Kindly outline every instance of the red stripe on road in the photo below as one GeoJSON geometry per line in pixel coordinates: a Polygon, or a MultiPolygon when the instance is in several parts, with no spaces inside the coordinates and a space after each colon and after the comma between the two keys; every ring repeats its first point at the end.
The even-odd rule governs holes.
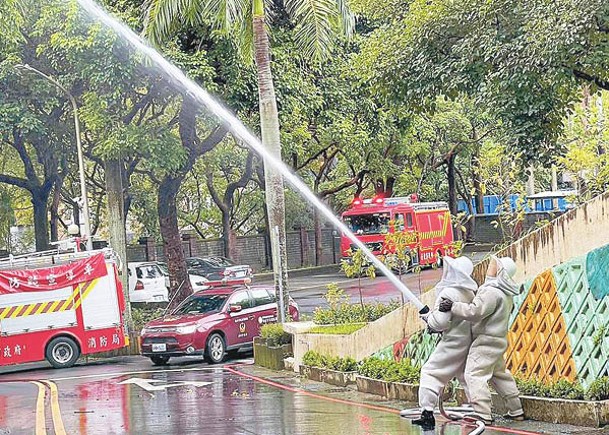
{"type": "MultiPolygon", "coordinates": [[[[400,415],[400,410],[379,406],[362,403],[320,395],[311,392],[288,386],[256,376],[244,373],[235,369],[236,366],[224,366],[223,369],[231,373],[268,385],[294,393],[296,393],[323,400],[374,410],[400,415]]],[[[517,435],[541,435],[540,433],[513,429],[504,427],[494,426],[487,426],[487,428],[500,432],[517,435]]],[[[474,424],[462,423],[451,421],[446,421],[449,424],[472,427],[476,427],[474,424]]]]}

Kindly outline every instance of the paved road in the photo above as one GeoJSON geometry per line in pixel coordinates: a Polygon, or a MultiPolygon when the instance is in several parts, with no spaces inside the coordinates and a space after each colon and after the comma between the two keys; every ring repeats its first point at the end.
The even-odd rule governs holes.
{"type": "MultiPolygon", "coordinates": [[[[353,302],[359,302],[359,291],[358,280],[346,278],[343,272],[338,271],[320,273],[313,272],[307,276],[302,276],[300,271],[290,277],[291,295],[299,305],[301,313],[311,314],[317,306],[326,306],[324,296],[327,290],[326,286],[330,283],[336,283],[343,289],[353,302]]],[[[373,302],[378,301],[384,303],[392,301],[401,301],[402,294],[385,276],[379,276],[373,280],[365,278],[361,279],[362,295],[366,302],[373,302]]],[[[402,277],[405,284],[415,295],[419,295],[436,284],[441,279],[442,271],[426,268],[418,274],[409,273],[402,277]]],[[[480,260],[486,255],[486,251],[467,254],[475,263],[480,260]]],[[[272,282],[271,276],[256,281],[256,283],[268,283],[272,282]]]]}
{"type": "MultiPolygon", "coordinates": [[[[359,302],[360,293],[357,279],[349,279],[341,272],[316,274],[311,276],[298,276],[290,278],[291,295],[299,305],[301,313],[312,313],[317,306],[327,306],[324,297],[329,283],[335,283],[341,287],[350,298],[352,302],[359,302]]],[[[387,303],[391,301],[401,301],[402,294],[386,277],[380,276],[372,280],[363,277],[361,281],[363,298],[365,302],[377,302],[387,303]]],[[[441,270],[426,269],[419,274],[408,274],[403,277],[403,282],[417,295],[429,288],[433,287],[439,280],[442,274],[441,270]]]]}
{"type": "MultiPolygon", "coordinates": [[[[249,376],[226,366],[209,366],[197,359],[178,361],[167,368],[156,368],[141,356],[117,360],[112,364],[92,364],[65,370],[39,369],[0,375],[0,433],[13,434],[146,434],[231,434],[275,435],[280,434],[407,434],[435,434],[455,435],[465,433],[459,425],[438,426],[435,431],[423,432],[398,416],[395,409],[385,408],[383,404],[369,405],[345,400],[329,393],[316,393],[314,388],[306,390],[273,384],[249,376]]],[[[485,434],[494,435],[500,433],[488,429],[485,434]]]]}

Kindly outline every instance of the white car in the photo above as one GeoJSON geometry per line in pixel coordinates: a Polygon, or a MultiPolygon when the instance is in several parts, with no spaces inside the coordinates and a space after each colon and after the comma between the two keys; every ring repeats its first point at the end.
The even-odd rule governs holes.
{"type": "Polygon", "coordinates": [[[211,285],[209,285],[209,280],[206,278],[202,276],[193,274],[189,274],[190,281],[192,289],[193,289],[193,293],[211,288],[211,285]]]}
{"type": "MultiPolygon", "coordinates": [[[[189,273],[189,277],[192,289],[193,289],[193,293],[211,288],[211,285],[208,284],[209,280],[201,275],[193,274],[189,273]]],[[[166,263],[157,263],[160,267],[164,275],[165,279],[166,286],[169,290],[170,284],[169,273],[166,263]]]]}
{"type": "Polygon", "coordinates": [[[158,264],[154,262],[134,262],[128,264],[129,286],[129,296],[131,302],[168,302],[168,291],[165,276],[158,264]]]}

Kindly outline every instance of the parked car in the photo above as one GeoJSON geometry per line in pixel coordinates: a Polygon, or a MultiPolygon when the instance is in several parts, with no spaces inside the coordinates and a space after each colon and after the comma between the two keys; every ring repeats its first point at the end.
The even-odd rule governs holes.
{"type": "MultiPolygon", "coordinates": [[[[189,277],[192,289],[193,289],[193,293],[198,291],[205,290],[211,288],[211,286],[208,279],[203,276],[189,273],[189,277]]],[[[158,262],[159,266],[165,276],[166,287],[169,289],[170,285],[169,273],[167,264],[162,262],[158,262]]]]}
{"type": "Polygon", "coordinates": [[[162,270],[156,262],[133,262],[128,264],[128,272],[129,296],[131,302],[168,302],[168,290],[166,284],[165,276],[162,270]]]}
{"type": "Polygon", "coordinates": [[[202,258],[196,257],[186,259],[186,262],[189,272],[207,278],[212,286],[225,285],[232,286],[250,284],[253,278],[253,271],[249,265],[237,265],[230,260],[223,257],[206,257],[202,258]]]}
{"type": "MultiPolygon", "coordinates": [[[[227,351],[252,349],[253,338],[259,335],[261,326],[267,323],[277,322],[277,300],[273,286],[259,286],[254,288],[241,287],[235,288],[223,287],[195,293],[181,304],[168,316],[149,322],[141,332],[141,349],[142,355],[149,357],[155,365],[166,365],[171,357],[190,355],[204,355],[210,363],[219,363],[225,358],[227,351]]],[[[296,322],[300,316],[297,304],[290,298],[289,314],[296,322]]]]}

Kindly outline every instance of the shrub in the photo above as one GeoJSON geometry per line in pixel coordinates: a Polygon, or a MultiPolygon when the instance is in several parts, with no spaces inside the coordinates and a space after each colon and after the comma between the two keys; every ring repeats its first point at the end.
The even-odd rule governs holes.
{"type": "Polygon", "coordinates": [[[362,305],[352,305],[345,303],[339,304],[332,308],[325,309],[318,307],[314,310],[313,319],[314,323],[321,325],[355,323],[365,323],[374,321],[380,318],[396,309],[401,305],[397,302],[392,302],[387,305],[380,303],[366,303],[362,305]]]}
{"type": "Polygon", "coordinates": [[[357,363],[353,358],[349,357],[344,358],[325,356],[313,351],[307,351],[303,357],[303,364],[309,366],[329,369],[344,372],[355,371],[357,367],[357,363]]]}
{"type": "Polygon", "coordinates": [[[308,333],[319,334],[347,335],[348,335],[360,329],[366,325],[366,323],[349,323],[351,324],[325,325],[316,326],[309,330],[308,333]]]}
{"type": "Polygon", "coordinates": [[[281,324],[274,323],[263,325],[261,329],[261,337],[266,340],[267,346],[280,346],[286,344],[290,344],[292,339],[291,335],[285,332],[281,324]]]}
{"type": "Polygon", "coordinates": [[[323,367],[323,364],[322,355],[316,352],[312,351],[307,351],[303,356],[303,357],[302,361],[303,365],[315,367],[323,367]]]}
{"type": "Polygon", "coordinates": [[[139,333],[144,326],[149,322],[153,320],[157,319],[163,316],[165,312],[165,309],[160,307],[151,308],[145,307],[132,307],[131,314],[132,312],[132,318],[135,331],[139,333]]]}
{"type": "Polygon", "coordinates": [[[516,383],[521,395],[526,395],[540,397],[548,397],[549,393],[549,389],[547,385],[536,379],[523,379],[515,376],[516,383]]]}
{"type": "Polygon", "coordinates": [[[605,400],[609,399],[609,377],[604,376],[592,382],[587,391],[585,396],[589,400],[605,400]]]}
{"type": "Polygon", "coordinates": [[[420,367],[412,365],[410,359],[404,359],[398,362],[393,360],[384,360],[373,357],[363,360],[358,367],[358,374],[369,378],[383,380],[389,382],[398,382],[418,384],[420,379],[420,367]]]}
{"type": "Polygon", "coordinates": [[[529,379],[527,380],[515,377],[516,382],[519,390],[522,395],[528,395],[537,397],[558,398],[577,400],[580,400],[584,398],[584,389],[577,381],[573,382],[563,379],[557,381],[552,383],[546,384],[536,379],[529,379]]]}
{"type": "Polygon", "coordinates": [[[575,400],[584,400],[584,388],[577,382],[572,382],[562,379],[554,383],[549,385],[549,397],[556,398],[563,398],[575,400]]]}

